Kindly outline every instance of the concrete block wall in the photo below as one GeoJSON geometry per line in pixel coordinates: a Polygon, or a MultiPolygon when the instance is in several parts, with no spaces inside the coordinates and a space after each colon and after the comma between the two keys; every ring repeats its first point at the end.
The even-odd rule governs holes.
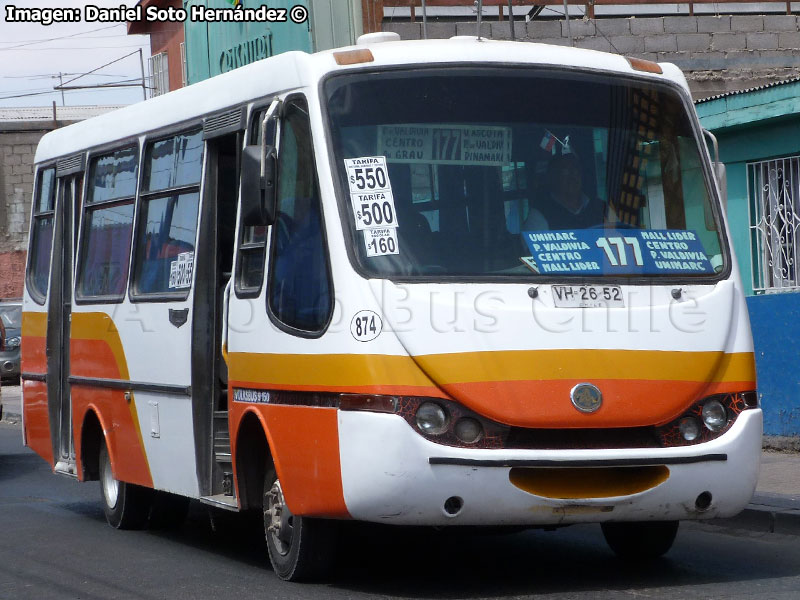
{"type": "Polygon", "coordinates": [[[34,179],[34,156],[37,144],[41,138],[51,128],[44,128],[41,123],[0,123],[0,298],[14,298],[22,296],[30,214],[34,179]]]}
{"type": "MultiPolygon", "coordinates": [[[[800,76],[800,17],[793,15],[704,15],[700,16],[681,16],[586,19],[571,19],[569,27],[563,19],[539,20],[529,22],[515,21],[515,33],[518,40],[569,46],[571,33],[576,47],[587,48],[643,58],[655,61],[676,63],[685,73],[696,99],[800,76]]],[[[476,35],[475,21],[467,23],[437,22],[428,24],[428,38],[446,38],[455,35],[476,35]]],[[[403,39],[420,39],[422,35],[420,23],[384,22],[384,30],[398,32],[403,39]]],[[[497,39],[510,39],[510,23],[484,19],[481,35],[497,39]]]]}
{"type": "Polygon", "coordinates": [[[0,253],[0,298],[18,298],[22,296],[26,258],[27,253],[23,251],[0,253]]]}

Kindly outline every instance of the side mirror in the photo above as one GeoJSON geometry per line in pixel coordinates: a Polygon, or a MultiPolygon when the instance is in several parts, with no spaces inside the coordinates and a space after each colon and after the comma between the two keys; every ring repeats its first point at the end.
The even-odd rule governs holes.
{"type": "Polygon", "coordinates": [[[714,172],[716,177],[720,194],[720,198],[724,212],[727,212],[727,184],[726,167],[724,163],[720,162],[715,162],[713,165],[714,172]]]}
{"type": "Polygon", "coordinates": [[[717,182],[720,194],[720,198],[723,210],[727,213],[727,187],[726,168],[724,163],[720,161],[719,151],[719,147],[717,139],[710,131],[703,129],[703,133],[707,140],[711,141],[711,148],[713,149],[712,164],[713,171],[717,182]]]}
{"type": "Polygon", "coordinates": [[[259,145],[253,145],[245,147],[242,157],[241,174],[241,203],[243,226],[258,226],[271,225],[276,217],[277,194],[276,190],[277,158],[275,150],[272,146],[266,147],[263,156],[259,145]]]}

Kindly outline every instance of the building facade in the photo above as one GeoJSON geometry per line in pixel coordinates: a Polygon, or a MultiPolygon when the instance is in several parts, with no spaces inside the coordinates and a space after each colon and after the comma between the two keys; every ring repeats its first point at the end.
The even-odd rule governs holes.
{"type": "MultiPolygon", "coordinates": [[[[150,44],[151,56],[149,60],[150,86],[150,95],[155,96],[186,86],[186,71],[184,25],[180,22],[150,22],[146,20],[128,22],[128,35],[148,34],[150,38],[150,44]]],[[[153,6],[160,8],[181,8],[184,0],[140,0],[139,4],[145,12],[146,7],[153,6]]]]}
{"type": "Polygon", "coordinates": [[[781,436],[800,436],[800,329],[800,78],[754,89],[722,95],[699,102],[696,106],[702,125],[715,134],[719,142],[720,158],[727,168],[728,213],[730,232],[748,298],[748,306],[755,344],[759,392],[765,413],[765,434],[781,436]]]}
{"type": "MultiPolygon", "coordinates": [[[[247,22],[215,22],[187,20],[184,25],[186,44],[187,67],[189,84],[197,82],[279,53],[294,50],[310,52],[353,44],[362,31],[362,0],[244,0],[241,4],[243,8],[256,9],[262,6],[288,11],[299,6],[306,9],[308,17],[304,22],[296,23],[289,19],[284,22],[251,21],[247,22]]],[[[229,0],[184,0],[184,5],[189,11],[192,6],[203,5],[209,8],[232,8],[229,0]]]]}

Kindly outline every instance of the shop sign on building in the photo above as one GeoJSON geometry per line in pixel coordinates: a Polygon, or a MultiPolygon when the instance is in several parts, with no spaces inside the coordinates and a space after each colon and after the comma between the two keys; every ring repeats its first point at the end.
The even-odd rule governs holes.
{"type": "MultiPolygon", "coordinates": [[[[361,0],[273,0],[268,3],[264,0],[239,0],[237,10],[249,10],[249,18],[244,20],[219,20],[187,18],[185,22],[186,56],[188,83],[194,83],[279,53],[295,50],[311,52],[352,44],[361,32],[361,0]],[[304,12],[307,18],[300,22],[296,15],[302,16],[304,12]],[[285,19],[275,19],[275,15],[285,15],[285,19]]],[[[210,14],[215,9],[231,10],[232,3],[227,0],[184,0],[184,6],[188,14],[210,14]]]]}

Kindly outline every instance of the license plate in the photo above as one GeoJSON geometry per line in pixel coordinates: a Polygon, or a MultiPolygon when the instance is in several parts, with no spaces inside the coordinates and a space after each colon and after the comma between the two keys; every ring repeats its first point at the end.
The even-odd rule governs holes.
{"type": "Polygon", "coordinates": [[[624,307],[624,303],[621,288],[617,286],[587,285],[552,285],[552,293],[555,307],[581,308],[590,307],[624,307]]]}

